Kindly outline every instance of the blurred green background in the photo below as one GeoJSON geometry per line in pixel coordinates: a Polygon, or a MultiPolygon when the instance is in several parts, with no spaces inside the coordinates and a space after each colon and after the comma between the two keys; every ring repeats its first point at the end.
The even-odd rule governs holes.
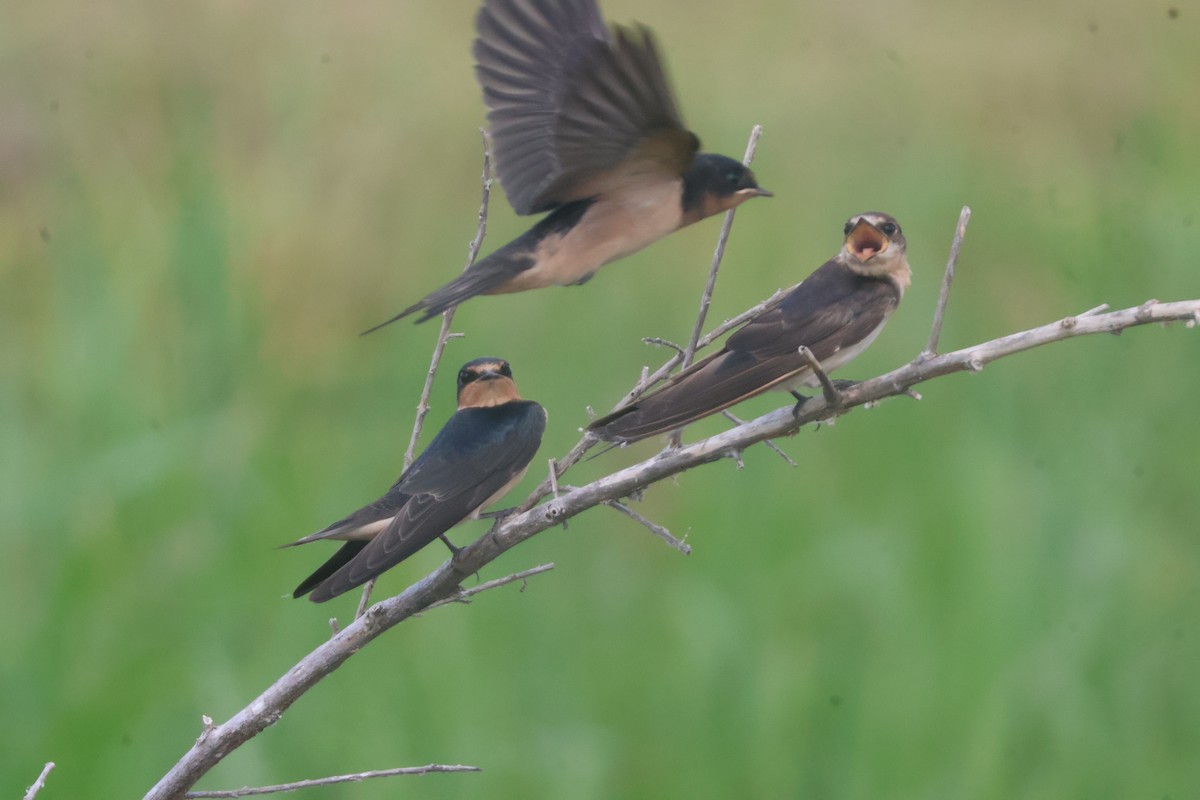
{"type": "MultiPolygon", "coordinates": [[[[351,596],[319,608],[283,596],[334,548],[274,549],[377,497],[397,474],[436,327],[401,324],[361,340],[355,336],[456,274],[475,229],[483,110],[471,72],[472,2],[17,2],[0,25],[0,637],[0,796],[18,797],[48,759],[59,763],[40,798],[139,797],[199,735],[201,713],[225,721],[353,612],[351,596]]],[[[760,448],[653,488],[638,507],[695,546],[686,559],[612,511],[600,508],[507,554],[483,579],[553,560],[553,573],[408,622],[371,645],[205,778],[199,788],[227,788],[428,762],[478,764],[482,775],[440,775],[313,791],[311,797],[1196,798],[1200,792],[1200,499],[1197,482],[1200,333],[1178,326],[1068,342],[921,387],[923,402],[899,399],[781,443],[799,468],[760,448]]],[[[915,285],[886,333],[843,377],[869,377],[908,361],[924,344],[951,233],[963,203],[975,209],[942,340],[948,350],[1097,306],[1200,297],[1196,255],[1200,225],[1200,6],[1195,3],[832,3],[749,0],[733,5],[609,0],[605,15],[658,31],[685,116],[709,149],[740,157],[752,123],[766,127],[754,169],[775,195],[739,212],[712,313],[718,321],[797,281],[835,252],[846,216],[874,208],[897,215],[909,238],[915,285]]],[[[640,336],[686,337],[719,225],[709,220],[607,270],[585,287],[477,300],[461,309],[430,419],[431,432],[452,412],[453,368],[479,354],[508,357],[523,391],[551,410],[541,459],[566,452],[591,405],[604,411],[661,352],[639,343],[640,336]]],[[[385,576],[379,591],[394,594],[446,558],[435,546],[385,576]]],[[[651,442],[586,463],[567,478],[577,485],[654,452],[651,442]]],[[[497,191],[485,253],[525,229],[497,191]]],[[[783,404],[773,395],[737,409],[744,418],[783,404]]]]}

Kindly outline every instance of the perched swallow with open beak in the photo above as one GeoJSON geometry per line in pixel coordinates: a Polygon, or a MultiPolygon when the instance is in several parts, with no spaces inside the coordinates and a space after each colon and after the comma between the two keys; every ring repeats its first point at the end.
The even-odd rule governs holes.
{"type": "Polygon", "coordinates": [[[759,187],[752,172],[740,162],[722,155],[699,153],[699,139],[682,124],[652,32],[643,26],[607,28],[594,0],[486,0],[477,15],[476,74],[488,110],[496,172],[512,206],[521,215],[551,212],[524,234],[473,265],[467,272],[367,333],[419,311],[421,323],[476,295],[518,292],[555,285],[575,285],[587,281],[600,267],[641,249],[680,228],[770,192],[759,187]]]}
{"type": "Polygon", "coordinates": [[[911,272],[906,256],[906,241],[897,220],[887,214],[871,212],[854,216],[845,224],[843,249],[786,295],[778,305],[756,316],[728,338],[722,349],[669,379],[662,387],[622,409],[591,423],[588,428],[607,441],[629,442],[673,430],[773,388],[789,390],[801,404],[805,398],[796,391],[802,386],[817,387],[820,381],[799,352],[801,345],[809,348],[827,374],[851,360],[873,342],[911,284],[911,272]]]}
{"type": "Polygon", "coordinates": [[[460,522],[478,518],[481,511],[509,491],[523,476],[541,441],[547,418],[545,410],[536,402],[519,398],[509,363],[499,358],[480,358],[465,364],[458,374],[458,408],[424,451],[381,498],[316,533],[285,546],[293,546],[326,539],[346,540],[338,551],[293,591],[296,599],[311,592],[311,601],[321,603],[369,581],[440,537],[456,552],[444,534],[460,522]]]}

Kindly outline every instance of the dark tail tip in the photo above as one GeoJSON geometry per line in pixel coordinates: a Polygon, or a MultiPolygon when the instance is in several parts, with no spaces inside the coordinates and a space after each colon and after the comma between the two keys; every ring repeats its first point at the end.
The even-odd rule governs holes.
{"type": "MultiPolygon", "coordinates": [[[[423,301],[407,308],[395,316],[360,333],[359,336],[365,336],[391,324],[402,319],[415,312],[425,307],[423,301]]],[[[416,322],[423,322],[430,318],[431,314],[428,313],[416,322]]]]}

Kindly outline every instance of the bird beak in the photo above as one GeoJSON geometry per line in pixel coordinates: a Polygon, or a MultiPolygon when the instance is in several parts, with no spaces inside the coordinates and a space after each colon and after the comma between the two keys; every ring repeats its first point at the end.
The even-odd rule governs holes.
{"type": "Polygon", "coordinates": [[[872,224],[864,218],[859,221],[846,237],[845,244],[846,249],[860,261],[864,262],[883,252],[888,248],[891,240],[872,224]]]}
{"type": "Polygon", "coordinates": [[[476,382],[496,380],[504,376],[500,372],[493,370],[486,370],[480,374],[476,379],[476,382]]]}
{"type": "Polygon", "coordinates": [[[755,197],[773,197],[774,193],[760,187],[752,187],[750,188],[742,189],[737,191],[736,194],[741,197],[748,199],[755,197]]]}

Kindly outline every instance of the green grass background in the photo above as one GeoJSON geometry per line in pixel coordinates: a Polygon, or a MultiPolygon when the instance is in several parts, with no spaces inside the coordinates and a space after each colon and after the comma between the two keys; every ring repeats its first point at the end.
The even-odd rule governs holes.
{"type": "MultiPolygon", "coordinates": [[[[0,38],[0,796],[18,797],[48,759],[59,763],[40,798],[139,797],[194,741],[203,713],[223,722],[352,614],[352,597],[320,607],[283,598],[332,548],[274,549],[377,497],[397,474],[436,327],[399,325],[362,340],[355,336],[457,273],[476,225],[482,112],[469,57],[472,2],[18,2],[6,6],[0,38]]],[[[372,644],[206,777],[199,788],[227,788],[428,762],[478,764],[484,773],[401,779],[310,792],[328,798],[1200,798],[1200,420],[1200,334],[1178,326],[1068,342],[921,387],[924,401],[894,400],[783,442],[798,469],[760,448],[650,489],[639,509],[687,538],[696,551],[686,559],[612,511],[600,508],[505,555],[483,579],[553,560],[553,573],[408,622],[372,644]]],[[[766,127],[755,171],[776,194],[739,212],[712,312],[726,318],[804,276],[836,251],[845,217],[872,208],[896,214],[908,235],[915,284],[884,336],[843,377],[868,377],[908,361],[924,344],[952,230],[963,203],[975,211],[943,334],[955,348],[1097,306],[1200,297],[1200,6],[1194,2],[830,3],[763,0],[716,4],[610,0],[605,14],[658,30],[685,116],[709,149],[740,156],[752,123],[766,127]]],[[[523,391],[551,411],[541,459],[564,453],[590,406],[605,410],[660,353],[639,343],[640,336],[686,337],[719,224],[709,220],[609,269],[585,287],[477,300],[461,309],[429,423],[434,431],[452,411],[452,368],[479,354],[508,357],[523,391]]],[[[436,546],[387,574],[379,591],[394,594],[445,559],[436,546]]],[[[589,462],[568,477],[576,485],[653,452],[651,443],[589,462]]],[[[525,227],[496,192],[486,252],[525,227]]],[[[748,417],[783,403],[774,395],[739,408],[748,417]]]]}

